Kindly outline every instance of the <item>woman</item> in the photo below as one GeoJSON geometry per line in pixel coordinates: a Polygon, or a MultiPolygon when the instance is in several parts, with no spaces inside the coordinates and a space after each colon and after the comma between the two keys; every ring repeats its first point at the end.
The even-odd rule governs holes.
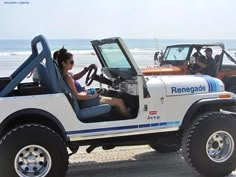
{"type": "Polygon", "coordinates": [[[109,104],[113,107],[117,109],[117,111],[121,113],[125,118],[131,118],[131,116],[128,111],[122,99],[117,98],[100,96],[97,92],[95,92],[91,95],[86,92],[82,89],[80,85],[77,81],[79,79],[85,75],[87,71],[97,66],[93,65],[91,65],[87,68],[86,66],[84,70],[77,74],[73,75],[69,72],[73,67],[74,64],[73,55],[66,50],[66,49],[63,48],[59,50],[58,59],[57,57],[58,64],[62,72],[63,77],[64,79],[67,83],[71,90],[79,101],[80,101],[80,105],[82,108],[94,106],[101,104],[109,104]]]}

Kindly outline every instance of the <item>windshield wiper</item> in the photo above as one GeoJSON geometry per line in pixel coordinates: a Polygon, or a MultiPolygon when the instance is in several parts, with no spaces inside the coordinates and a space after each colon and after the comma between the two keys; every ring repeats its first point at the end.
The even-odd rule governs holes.
{"type": "Polygon", "coordinates": [[[174,55],[173,55],[175,60],[177,60],[177,57],[174,55]]]}

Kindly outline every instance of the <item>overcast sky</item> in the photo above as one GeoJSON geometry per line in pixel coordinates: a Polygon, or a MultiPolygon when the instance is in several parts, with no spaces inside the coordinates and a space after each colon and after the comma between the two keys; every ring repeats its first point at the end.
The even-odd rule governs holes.
{"type": "Polygon", "coordinates": [[[0,39],[30,39],[39,34],[44,34],[47,38],[54,39],[103,38],[114,36],[119,36],[125,38],[146,38],[173,39],[236,39],[236,0],[18,0],[0,0],[0,39]],[[7,4],[7,2],[29,2],[29,4],[7,4]]]}

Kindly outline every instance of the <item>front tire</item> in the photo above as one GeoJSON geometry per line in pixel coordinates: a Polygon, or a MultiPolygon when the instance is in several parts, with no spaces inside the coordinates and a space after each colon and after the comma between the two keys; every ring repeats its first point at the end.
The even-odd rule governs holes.
{"type": "Polygon", "coordinates": [[[227,175],[231,173],[236,167],[236,153],[235,149],[236,143],[236,131],[235,127],[236,123],[236,119],[232,115],[228,115],[218,112],[214,112],[212,113],[206,113],[199,116],[185,132],[183,136],[182,145],[183,156],[188,164],[195,170],[201,174],[208,177],[222,177],[227,175]]]}
{"type": "Polygon", "coordinates": [[[0,142],[0,162],[1,166],[0,171],[0,176],[9,177],[29,177],[33,176],[38,177],[65,177],[68,166],[68,153],[65,145],[63,141],[59,135],[55,132],[47,127],[35,124],[26,124],[18,127],[12,130],[3,137],[0,142]]]}

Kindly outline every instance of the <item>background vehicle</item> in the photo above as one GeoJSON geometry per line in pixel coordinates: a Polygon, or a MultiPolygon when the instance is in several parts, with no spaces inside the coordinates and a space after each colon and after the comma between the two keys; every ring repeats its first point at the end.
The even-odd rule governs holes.
{"type": "Polygon", "coordinates": [[[225,89],[234,93],[236,93],[236,63],[235,59],[226,52],[225,47],[223,43],[217,43],[213,44],[187,44],[175,45],[167,46],[164,54],[163,59],[159,67],[147,68],[142,70],[144,75],[184,75],[191,74],[191,69],[194,65],[190,60],[192,55],[196,52],[201,55],[205,55],[204,50],[209,47],[213,49],[213,56],[216,62],[215,75],[213,76],[222,80],[225,85],[225,89]]]}
{"type": "Polygon", "coordinates": [[[236,166],[236,153],[235,146],[236,138],[235,119],[234,115],[221,113],[220,109],[234,105],[236,102],[234,93],[224,92],[224,84],[219,79],[206,76],[158,76],[144,77],[124,43],[120,38],[112,38],[101,40],[96,40],[91,42],[102,66],[102,75],[97,75],[95,70],[88,73],[86,81],[87,86],[95,80],[108,86],[108,90],[102,87],[98,89],[101,95],[113,96],[123,99],[133,116],[131,119],[124,119],[112,109],[110,105],[105,104],[81,109],[77,100],[64,81],[56,64],[51,57],[51,53],[45,38],[40,35],[32,40],[32,55],[8,78],[0,78],[0,105],[1,110],[0,119],[0,170],[0,176],[9,177],[17,176],[24,177],[36,176],[40,177],[49,176],[64,177],[68,167],[68,157],[77,151],[80,146],[89,145],[87,152],[91,152],[97,147],[101,146],[106,150],[119,146],[148,144],[157,151],[172,150],[177,150],[182,142],[182,148],[185,159],[193,169],[206,176],[224,176],[232,172],[236,166]],[[37,66],[40,83],[23,83],[23,79],[37,66]],[[68,155],[67,146],[73,152],[68,155]]]}

